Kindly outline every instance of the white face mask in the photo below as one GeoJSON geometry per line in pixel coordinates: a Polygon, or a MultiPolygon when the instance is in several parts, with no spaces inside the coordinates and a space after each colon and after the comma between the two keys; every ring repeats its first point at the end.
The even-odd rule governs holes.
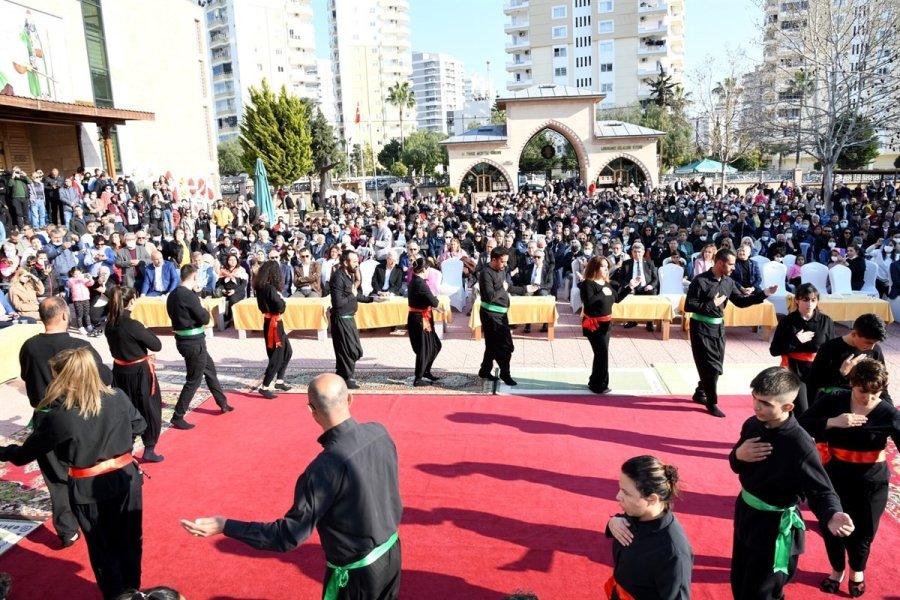
{"type": "Polygon", "coordinates": [[[126,240],[126,245],[128,249],[132,250],[136,248],[136,241],[132,240],[126,240]]]}

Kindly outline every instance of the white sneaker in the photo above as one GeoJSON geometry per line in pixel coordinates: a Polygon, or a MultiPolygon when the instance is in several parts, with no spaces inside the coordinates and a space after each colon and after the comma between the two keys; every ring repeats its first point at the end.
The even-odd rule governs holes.
{"type": "Polygon", "coordinates": [[[78,330],[80,334],[85,335],[87,333],[85,328],[80,326],[78,330]]]}

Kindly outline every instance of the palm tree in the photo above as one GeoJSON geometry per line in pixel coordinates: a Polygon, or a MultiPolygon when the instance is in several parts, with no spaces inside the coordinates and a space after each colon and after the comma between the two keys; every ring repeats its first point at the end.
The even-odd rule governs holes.
{"type": "Polygon", "coordinates": [[[398,107],[399,111],[400,133],[400,145],[402,154],[404,141],[403,128],[403,112],[405,108],[415,108],[415,92],[411,89],[408,81],[398,81],[392,86],[388,88],[387,102],[392,105],[398,107]]]}
{"type": "Polygon", "coordinates": [[[663,107],[667,107],[671,105],[672,98],[674,91],[677,86],[672,80],[672,76],[666,74],[665,71],[661,71],[659,76],[655,79],[650,81],[648,85],[651,89],[651,100],[657,105],[663,107]]]}
{"type": "Polygon", "coordinates": [[[801,144],[801,129],[804,104],[805,98],[814,91],[815,85],[815,79],[812,74],[800,69],[794,73],[787,86],[786,92],[792,96],[799,98],[800,103],[796,129],[796,140],[795,169],[799,167],[801,144]]]}

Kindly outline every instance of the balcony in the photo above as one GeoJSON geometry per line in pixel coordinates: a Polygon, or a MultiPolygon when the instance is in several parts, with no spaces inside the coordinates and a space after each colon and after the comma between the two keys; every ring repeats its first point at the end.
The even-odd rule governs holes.
{"type": "Polygon", "coordinates": [[[660,69],[658,65],[649,63],[644,63],[639,65],[637,73],[640,78],[655,77],[659,75],[660,69]]]}
{"type": "Polygon", "coordinates": [[[523,10],[527,9],[529,5],[529,0],[510,0],[504,4],[504,12],[506,13],[523,10]]]}
{"type": "Polygon", "coordinates": [[[528,58],[524,58],[506,62],[506,67],[509,71],[509,69],[517,69],[528,68],[532,66],[532,60],[529,56],[528,58]]]}
{"type": "Polygon", "coordinates": [[[649,22],[643,22],[638,25],[638,35],[666,35],[669,30],[669,25],[660,19],[659,21],[649,22]]]}
{"type": "Polygon", "coordinates": [[[313,10],[311,5],[303,3],[299,0],[292,0],[292,1],[286,10],[289,14],[304,17],[311,19],[313,18],[313,10]]]}
{"type": "Polygon", "coordinates": [[[638,88],[638,97],[643,99],[648,98],[652,95],[652,91],[650,87],[645,85],[640,85],[638,88]]]}
{"type": "Polygon", "coordinates": [[[639,3],[638,12],[640,14],[663,13],[668,13],[669,5],[667,2],[648,0],[643,0],[639,3]]]}
{"type": "Polygon", "coordinates": [[[532,85],[533,85],[533,79],[529,77],[530,78],[522,78],[518,80],[509,80],[506,82],[507,88],[512,91],[523,89],[532,85]]]}
{"type": "Polygon", "coordinates": [[[505,52],[514,52],[530,48],[530,41],[528,37],[518,37],[513,41],[505,43],[505,52]]]}
{"type": "Polygon", "coordinates": [[[505,33],[511,33],[516,32],[522,30],[527,30],[529,26],[529,18],[513,18],[512,20],[505,23],[504,28],[505,33]]]}
{"type": "Polygon", "coordinates": [[[638,55],[665,55],[668,51],[668,47],[664,42],[660,44],[649,45],[645,43],[640,46],[638,50],[638,55]]]}
{"type": "Polygon", "coordinates": [[[225,46],[214,49],[211,53],[211,62],[214,63],[225,60],[229,60],[231,56],[229,46],[225,46]]]}
{"type": "Polygon", "coordinates": [[[210,36],[210,44],[209,42],[210,49],[216,48],[216,47],[229,44],[230,40],[230,36],[223,34],[215,34],[210,36]]]}

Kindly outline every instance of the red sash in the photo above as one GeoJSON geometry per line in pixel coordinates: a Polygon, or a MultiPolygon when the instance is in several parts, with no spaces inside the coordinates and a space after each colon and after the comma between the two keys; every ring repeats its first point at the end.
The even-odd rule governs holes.
{"type": "Polygon", "coordinates": [[[805,352],[792,352],[781,356],[781,362],[780,366],[785,367],[789,367],[789,359],[792,359],[803,362],[813,362],[816,356],[816,352],[803,353],[805,352]]]}
{"type": "Polygon", "coordinates": [[[81,468],[70,467],[68,470],[68,476],[74,478],[82,478],[91,477],[111,472],[122,468],[135,461],[130,452],[121,455],[117,457],[104,460],[91,467],[81,468]]]}
{"type": "Polygon", "coordinates": [[[146,357],[132,361],[126,361],[118,359],[114,359],[114,364],[121,366],[129,366],[145,362],[148,364],[151,376],[151,388],[150,393],[151,395],[155,394],[156,388],[155,361],[155,355],[148,354],[146,357]]]}
{"type": "Polygon", "coordinates": [[[833,447],[826,443],[822,442],[816,444],[823,465],[826,465],[833,458],[849,463],[860,464],[872,464],[886,461],[886,454],[885,450],[877,451],[854,451],[833,447]]]}
{"type": "Polygon", "coordinates": [[[594,317],[583,315],[582,327],[592,332],[596,331],[599,327],[600,323],[611,322],[612,316],[610,315],[594,317]]]}
{"type": "Polygon", "coordinates": [[[411,307],[409,307],[409,313],[417,313],[422,315],[423,327],[424,331],[428,332],[432,331],[432,326],[431,324],[433,320],[432,307],[427,307],[422,309],[411,307]]]}
{"type": "Polygon", "coordinates": [[[611,575],[604,585],[604,590],[609,600],[635,600],[633,596],[631,595],[618,584],[613,576],[611,575]]]}
{"type": "Polygon", "coordinates": [[[282,347],[282,342],[278,334],[278,322],[282,319],[282,314],[278,313],[264,313],[264,318],[269,318],[269,325],[266,334],[266,345],[267,349],[272,349],[282,347]]]}

